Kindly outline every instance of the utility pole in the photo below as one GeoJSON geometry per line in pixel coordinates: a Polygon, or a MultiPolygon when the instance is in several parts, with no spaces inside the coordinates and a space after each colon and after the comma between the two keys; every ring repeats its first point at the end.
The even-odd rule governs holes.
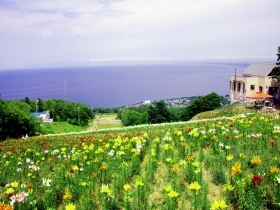
{"type": "Polygon", "coordinates": [[[65,101],[69,100],[67,98],[67,92],[66,79],[64,79],[64,91],[65,101]]]}
{"type": "Polygon", "coordinates": [[[80,107],[78,107],[78,123],[80,126],[80,107]]]}
{"type": "Polygon", "coordinates": [[[36,103],[36,117],[38,120],[38,102],[39,102],[37,98],[36,103]]]}

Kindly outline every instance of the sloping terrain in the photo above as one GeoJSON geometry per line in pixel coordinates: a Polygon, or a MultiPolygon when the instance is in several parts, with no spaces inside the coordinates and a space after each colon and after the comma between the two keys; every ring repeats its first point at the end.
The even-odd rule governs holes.
{"type": "Polygon", "coordinates": [[[97,115],[95,119],[94,119],[92,124],[86,129],[86,131],[90,131],[94,130],[110,128],[118,127],[122,127],[122,123],[121,120],[115,119],[117,118],[117,114],[103,114],[101,115],[97,115]]]}

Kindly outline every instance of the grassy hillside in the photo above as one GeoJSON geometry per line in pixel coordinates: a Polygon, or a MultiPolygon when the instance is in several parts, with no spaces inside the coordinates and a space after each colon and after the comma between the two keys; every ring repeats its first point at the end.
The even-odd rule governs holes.
{"type": "Polygon", "coordinates": [[[86,130],[88,131],[101,129],[105,129],[116,128],[123,127],[121,120],[117,120],[117,114],[113,113],[115,114],[104,114],[96,115],[96,118],[94,120],[86,130]]]}
{"type": "Polygon", "coordinates": [[[122,127],[122,124],[120,120],[116,120],[117,114],[100,114],[102,115],[97,115],[95,119],[90,123],[89,122],[89,126],[85,128],[86,127],[72,125],[66,122],[55,122],[51,124],[47,123],[45,123],[41,124],[41,133],[44,134],[57,134],[66,133],[77,132],[81,132],[85,130],[87,131],[91,131],[101,129],[108,129],[113,128],[122,127]]]}
{"type": "Polygon", "coordinates": [[[280,166],[279,162],[280,146],[280,122],[278,118],[272,115],[255,113],[248,115],[242,113],[242,107],[232,106],[223,113],[234,113],[235,117],[222,117],[218,119],[198,120],[187,122],[117,128],[109,130],[103,129],[91,131],[87,133],[60,135],[53,135],[5,141],[1,145],[0,154],[2,158],[0,162],[0,202],[9,205],[13,202],[15,209],[23,210],[32,209],[107,209],[149,209],[153,210],[198,209],[226,209],[230,210],[239,209],[279,209],[280,197],[280,166]]]}
{"type": "Polygon", "coordinates": [[[53,122],[52,124],[46,123],[41,124],[41,133],[44,134],[58,134],[62,133],[79,132],[84,131],[85,128],[81,126],[78,126],[72,125],[66,122],[53,122]]]}
{"type": "Polygon", "coordinates": [[[240,104],[235,104],[228,107],[215,110],[211,111],[203,112],[198,114],[191,119],[194,120],[204,119],[221,117],[225,116],[228,117],[234,116],[240,114],[254,113],[255,112],[254,110],[250,108],[246,108],[244,105],[240,104]]]}
{"type": "MultiPolygon", "coordinates": [[[[86,128],[79,126],[75,126],[70,124],[66,122],[55,122],[52,124],[42,124],[42,133],[45,134],[55,134],[75,132],[80,132],[85,130],[88,131],[92,131],[102,129],[120,128],[123,127],[121,120],[117,120],[117,114],[101,114],[96,116],[94,120],[90,123],[88,127],[86,128]]],[[[211,111],[199,113],[199,114],[192,118],[192,120],[206,119],[211,118],[215,118],[224,116],[228,117],[244,113],[250,113],[255,112],[251,109],[245,108],[243,105],[237,104],[227,108],[219,109],[211,111]]]]}

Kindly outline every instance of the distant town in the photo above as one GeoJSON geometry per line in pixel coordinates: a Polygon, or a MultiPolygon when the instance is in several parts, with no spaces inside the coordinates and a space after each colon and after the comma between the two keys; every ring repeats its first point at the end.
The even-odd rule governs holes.
{"type": "MultiPolygon", "coordinates": [[[[185,106],[186,106],[192,101],[187,98],[189,97],[180,97],[182,98],[178,98],[168,99],[164,100],[167,106],[171,108],[179,108],[185,106]]],[[[147,101],[136,103],[137,104],[133,104],[123,107],[126,108],[137,107],[149,105],[154,103],[158,101],[158,100],[153,101],[149,100],[145,100],[147,101]]]]}
{"type": "MultiPolygon", "coordinates": [[[[190,104],[197,96],[193,96],[189,97],[184,97],[168,99],[164,99],[165,103],[166,103],[167,107],[172,108],[179,108],[184,107],[190,104]]],[[[152,100],[147,100],[145,101],[133,104],[128,105],[123,107],[124,108],[133,108],[137,107],[146,106],[153,104],[160,100],[158,100],[150,101],[152,100]]],[[[220,103],[224,104],[230,101],[229,95],[224,95],[226,96],[221,96],[221,99],[225,99],[220,101],[222,102],[220,103]]]]}

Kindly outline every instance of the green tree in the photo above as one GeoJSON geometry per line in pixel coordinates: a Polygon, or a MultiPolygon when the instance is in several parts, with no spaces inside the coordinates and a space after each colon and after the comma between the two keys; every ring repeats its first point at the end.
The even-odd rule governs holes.
{"type": "Polygon", "coordinates": [[[30,105],[30,100],[27,96],[23,99],[23,103],[24,102],[29,105],[30,105]]]}
{"type": "Polygon", "coordinates": [[[18,138],[24,135],[28,134],[29,136],[34,135],[35,135],[36,131],[39,131],[39,127],[36,118],[30,116],[30,106],[24,102],[22,101],[8,101],[6,102],[1,99],[0,100],[0,139],[3,140],[7,138],[18,138]]]}
{"type": "Polygon", "coordinates": [[[101,113],[99,114],[106,113],[118,113],[119,109],[120,108],[106,108],[98,107],[96,108],[92,108],[92,112],[95,113],[101,113]]]}
{"type": "Polygon", "coordinates": [[[192,103],[185,108],[183,108],[181,118],[182,120],[187,121],[189,120],[197,114],[203,112],[213,110],[219,107],[220,107],[221,100],[219,95],[218,95],[214,92],[211,93],[205,96],[200,96],[195,99],[192,103]]]}
{"type": "Polygon", "coordinates": [[[42,99],[38,98],[37,101],[38,101],[37,104],[38,108],[38,112],[40,112],[44,111],[44,103],[42,99]]]}
{"type": "Polygon", "coordinates": [[[122,118],[122,122],[124,126],[131,126],[140,124],[140,113],[127,109],[129,110],[123,110],[122,118]]]}
{"type": "Polygon", "coordinates": [[[274,78],[278,81],[276,82],[280,82],[280,66],[279,68],[280,62],[279,63],[280,59],[280,45],[277,50],[278,53],[277,54],[278,58],[277,59],[276,65],[268,75],[269,76],[272,78],[274,78]]]}
{"type": "MultiPolygon", "coordinates": [[[[79,125],[84,126],[88,124],[89,120],[94,118],[94,115],[90,106],[86,104],[73,102],[69,102],[61,99],[52,99],[45,101],[38,99],[38,107],[39,105],[38,111],[49,110],[50,114],[50,117],[54,119],[54,121],[67,122],[74,125],[79,125]],[[80,125],[78,121],[78,120],[80,119],[80,125]],[[79,111],[79,117],[78,114],[78,109],[79,111]]],[[[36,101],[31,101],[31,105],[33,102],[36,103],[34,102],[36,101]]]]}
{"type": "Polygon", "coordinates": [[[142,113],[135,111],[131,109],[123,109],[118,112],[118,118],[121,119],[124,126],[131,126],[143,124],[147,124],[148,122],[148,117],[147,112],[142,113]]]}
{"type": "Polygon", "coordinates": [[[176,122],[181,120],[181,110],[178,108],[171,108],[169,109],[170,115],[170,122],[176,122]]]}
{"type": "Polygon", "coordinates": [[[200,104],[202,112],[207,111],[213,110],[219,107],[220,107],[221,100],[219,95],[217,93],[213,92],[209,94],[208,94],[205,96],[201,98],[200,104]]]}
{"type": "Polygon", "coordinates": [[[8,136],[7,130],[8,131],[7,123],[7,119],[9,115],[9,113],[8,113],[6,104],[0,97],[0,139],[3,140],[8,136]]]}
{"type": "Polygon", "coordinates": [[[10,100],[12,101],[8,101],[6,102],[7,106],[10,110],[14,110],[18,109],[23,113],[27,115],[30,115],[30,111],[31,109],[30,105],[25,103],[26,102],[15,100],[10,100]]]}
{"type": "Polygon", "coordinates": [[[157,104],[149,106],[148,111],[148,122],[151,123],[159,123],[170,122],[171,120],[171,114],[167,107],[166,106],[165,102],[161,100],[155,103],[157,104]]]}
{"type": "Polygon", "coordinates": [[[191,103],[186,107],[184,108],[182,108],[181,120],[186,121],[190,120],[192,117],[201,112],[202,112],[200,105],[201,97],[201,96],[198,97],[191,103]]]}
{"type": "Polygon", "coordinates": [[[45,101],[44,105],[44,109],[47,110],[49,110],[50,115],[51,116],[49,117],[54,119],[55,118],[56,108],[55,104],[56,104],[55,100],[48,100],[46,101],[45,101]]]}

